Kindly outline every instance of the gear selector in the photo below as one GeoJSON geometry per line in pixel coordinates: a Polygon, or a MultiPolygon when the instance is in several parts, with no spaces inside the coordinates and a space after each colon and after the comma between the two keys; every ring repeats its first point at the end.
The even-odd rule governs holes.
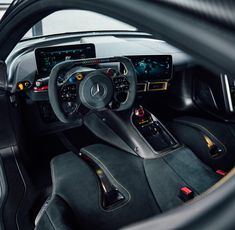
{"type": "Polygon", "coordinates": [[[177,142],[174,138],[167,130],[157,118],[147,111],[141,106],[138,106],[135,110],[133,118],[132,116],[133,123],[137,129],[140,133],[151,146],[155,151],[159,152],[167,149],[172,148],[177,145],[177,142]]]}

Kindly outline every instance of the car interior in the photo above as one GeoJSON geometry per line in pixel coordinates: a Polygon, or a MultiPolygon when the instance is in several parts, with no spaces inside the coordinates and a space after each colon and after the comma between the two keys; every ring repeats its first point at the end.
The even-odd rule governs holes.
{"type": "Polygon", "coordinates": [[[17,44],[4,62],[0,62],[0,84],[1,128],[0,139],[1,147],[0,174],[1,188],[8,187],[8,197],[0,200],[3,207],[1,218],[7,229],[39,229],[117,229],[156,216],[192,202],[217,183],[233,168],[235,161],[234,149],[235,145],[235,82],[229,74],[213,71],[202,65],[198,60],[166,42],[148,33],[137,31],[103,31],[99,32],[62,34],[23,40],[17,44]]]}

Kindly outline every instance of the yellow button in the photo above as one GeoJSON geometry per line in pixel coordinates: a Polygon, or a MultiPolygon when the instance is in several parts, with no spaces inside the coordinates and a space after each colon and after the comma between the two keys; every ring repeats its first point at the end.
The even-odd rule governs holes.
{"type": "Polygon", "coordinates": [[[26,88],[30,86],[30,84],[27,80],[24,84],[26,88]]]}
{"type": "Polygon", "coordinates": [[[79,81],[83,80],[83,75],[80,73],[76,75],[76,79],[79,81]]]}
{"type": "Polygon", "coordinates": [[[19,83],[18,86],[19,89],[22,90],[24,89],[24,85],[21,83],[19,83]]]}
{"type": "Polygon", "coordinates": [[[99,169],[95,172],[99,175],[102,175],[103,173],[104,172],[100,169],[99,169]]]}

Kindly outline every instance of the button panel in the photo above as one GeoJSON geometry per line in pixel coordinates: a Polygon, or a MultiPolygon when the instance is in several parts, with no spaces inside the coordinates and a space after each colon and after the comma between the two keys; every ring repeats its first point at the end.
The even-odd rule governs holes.
{"type": "Polygon", "coordinates": [[[127,91],[129,90],[129,86],[130,84],[126,78],[127,77],[116,77],[113,79],[114,87],[115,91],[118,92],[122,92],[127,91]]]}
{"type": "Polygon", "coordinates": [[[60,97],[63,102],[75,102],[76,100],[77,95],[76,88],[76,84],[66,84],[68,85],[64,85],[60,92],[60,97]]]}

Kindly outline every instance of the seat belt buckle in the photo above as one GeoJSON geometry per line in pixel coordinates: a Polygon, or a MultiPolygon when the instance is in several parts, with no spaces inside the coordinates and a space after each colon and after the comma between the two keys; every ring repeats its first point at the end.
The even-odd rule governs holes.
{"type": "Polygon", "coordinates": [[[216,170],[216,173],[222,176],[226,176],[227,174],[228,173],[222,170],[216,170]]]}
{"type": "Polygon", "coordinates": [[[182,201],[186,202],[194,198],[194,192],[189,188],[185,186],[186,187],[182,187],[180,190],[179,196],[182,201]]]}

